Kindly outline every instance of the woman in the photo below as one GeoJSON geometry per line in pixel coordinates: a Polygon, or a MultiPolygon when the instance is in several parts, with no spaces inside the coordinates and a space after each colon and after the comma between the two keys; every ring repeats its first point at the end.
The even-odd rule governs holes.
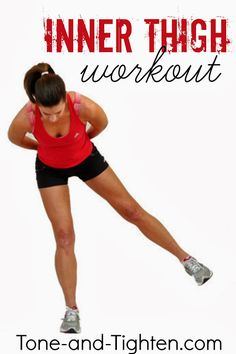
{"type": "Polygon", "coordinates": [[[123,218],[137,226],[142,233],[151,240],[171,253],[183,264],[184,268],[189,275],[193,276],[198,285],[204,284],[214,273],[181,248],[161,223],[141,207],[137,201],[131,196],[102,155],[99,152],[91,140],[105,129],[108,123],[106,115],[102,108],[86,96],[73,92],[66,92],[65,84],[61,77],[55,73],[50,65],[45,63],[39,63],[26,72],[24,80],[24,87],[29,98],[29,102],[23,106],[10,125],[8,135],[11,142],[24,148],[37,150],[35,165],[37,184],[47,215],[51,223],[56,243],[55,266],[59,282],[62,288],[65,299],[66,309],[60,331],[66,333],[80,333],[80,319],[76,299],[77,264],[74,252],[75,235],[71,213],[68,183],[68,177],[77,176],[93,190],[107,201],[123,218]],[[25,136],[27,132],[32,133],[37,140],[25,136]],[[90,123],[90,128],[86,130],[86,123],[90,123]]]}

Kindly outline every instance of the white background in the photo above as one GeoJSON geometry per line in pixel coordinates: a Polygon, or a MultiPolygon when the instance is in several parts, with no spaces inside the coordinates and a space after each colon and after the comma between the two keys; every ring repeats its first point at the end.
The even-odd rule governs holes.
{"type": "MultiPolygon", "coordinates": [[[[195,339],[220,338],[223,343],[223,353],[230,354],[234,348],[235,308],[235,230],[236,171],[235,164],[235,74],[235,22],[233,1],[170,1],[120,2],[98,1],[44,1],[32,2],[24,0],[20,2],[8,1],[1,10],[1,70],[0,74],[1,96],[1,239],[0,346],[4,353],[19,353],[19,341],[15,334],[26,334],[30,338],[56,338],[65,342],[70,338],[59,333],[60,318],[64,315],[64,301],[54,268],[55,241],[36,184],[34,171],[35,151],[22,149],[10,143],[7,138],[7,130],[14,116],[27,100],[22,83],[25,72],[33,65],[42,61],[48,62],[64,78],[68,90],[77,90],[93,99],[103,107],[109,118],[109,127],[94,142],[130,192],[144,207],[164,224],[182,247],[214,270],[214,277],[201,288],[186,274],[176,258],[141,235],[140,231],[124,220],[104,201],[74,176],[70,181],[71,201],[77,239],[76,252],[78,263],[78,303],[81,311],[82,337],[94,339],[102,334],[124,334],[128,338],[135,338],[139,332],[148,339],[152,334],[157,338],[195,339]],[[105,80],[96,83],[81,83],[79,73],[88,62],[89,66],[124,63],[131,68],[138,62],[146,67],[153,62],[154,53],[146,55],[140,48],[147,39],[139,26],[144,18],[165,18],[169,16],[208,19],[222,15],[230,21],[229,34],[233,41],[230,53],[219,55],[222,77],[214,83],[204,82],[187,84],[181,81],[168,84],[164,83],[136,84],[128,80],[115,84],[105,80]],[[140,32],[133,35],[133,54],[99,53],[47,53],[44,40],[43,17],[56,18],[128,18],[140,32]]],[[[171,60],[184,66],[191,64],[196,68],[201,64],[206,65],[214,59],[215,53],[201,54],[171,54],[171,60]]]]}

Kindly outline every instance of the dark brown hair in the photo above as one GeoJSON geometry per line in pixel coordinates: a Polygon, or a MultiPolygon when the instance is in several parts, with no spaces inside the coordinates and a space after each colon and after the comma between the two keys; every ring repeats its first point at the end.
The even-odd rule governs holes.
{"type": "Polygon", "coordinates": [[[43,106],[50,107],[58,104],[61,100],[65,100],[66,96],[66,91],[65,84],[61,77],[57,75],[49,64],[45,63],[40,63],[35,65],[30,69],[26,73],[24,79],[24,87],[29,98],[31,102],[36,103],[36,102],[43,106]]]}

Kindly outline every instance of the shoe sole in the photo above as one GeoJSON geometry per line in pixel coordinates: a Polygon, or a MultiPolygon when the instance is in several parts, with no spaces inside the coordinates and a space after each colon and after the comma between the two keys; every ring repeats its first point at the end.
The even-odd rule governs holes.
{"type": "Polygon", "coordinates": [[[197,284],[200,286],[204,284],[212,277],[213,273],[211,270],[209,277],[204,278],[202,283],[201,284],[197,284]]]}
{"type": "Polygon", "coordinates": [[[70,329],[66,331],[62,331],[60,330],[61,333],[74,333],[78,334],[81,333],[81,329],[78,331],[74,330],[76,329],[71,328],[70,329]]]}

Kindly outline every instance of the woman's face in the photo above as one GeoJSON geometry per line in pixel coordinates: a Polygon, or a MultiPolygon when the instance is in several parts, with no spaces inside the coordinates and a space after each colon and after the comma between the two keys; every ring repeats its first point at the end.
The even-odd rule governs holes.
{"type": "Polygon", "coordinates": [[[39,108],[42,118],[43,118],[48,121],[54,123],[58,121],[65,111],[66,103],[64,100],[61,100],[58,104],[51,107],[47,107],[40,105],[39,104],[39,108]]]}

